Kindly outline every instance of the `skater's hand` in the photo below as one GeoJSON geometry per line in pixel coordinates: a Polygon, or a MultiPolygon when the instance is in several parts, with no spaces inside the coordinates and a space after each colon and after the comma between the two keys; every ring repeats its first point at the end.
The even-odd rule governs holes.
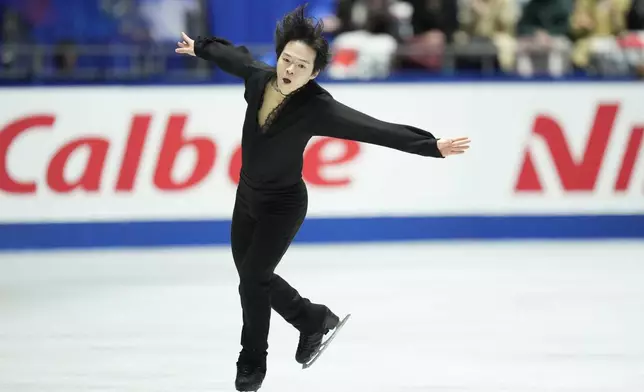
{"type": "Polygon", "coordinates": [[[438,139],[437,146],[442,156],[445,157],[452,155],[456,155],[463,154],[469,147],[470,139],[466,137],[462,137],[454,139],[438,139]]]}
{"type": "Polygon", "coordinates": [[[178,48],[175,49],[175,52],[179,54],[185,54],[193,56],[195,56],[194,47],[194,40],[192,39],[183,32],[181,32],[183,40],[177,43],[178,48]]]}

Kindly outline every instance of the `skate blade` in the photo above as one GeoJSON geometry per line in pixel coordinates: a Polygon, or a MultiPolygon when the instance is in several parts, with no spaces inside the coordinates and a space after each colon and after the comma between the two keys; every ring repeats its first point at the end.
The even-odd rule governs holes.
{"type": "Polygon", "coordinates": [[[306,363],[302,365],[302,369],[306,369],[313,365],[313,364],[322,354],[326,349],[331,342],[335,337],[336,335],[348,320],[352,314],[347,314],[344,318],[336,327],[333,331],[332,335],[325,341],[321,344],[319,349],[314,355],[311,360],[306,363]]]}

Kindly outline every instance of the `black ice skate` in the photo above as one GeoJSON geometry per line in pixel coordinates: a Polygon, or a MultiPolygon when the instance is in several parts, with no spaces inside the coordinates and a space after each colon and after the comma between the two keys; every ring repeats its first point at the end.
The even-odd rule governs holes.
{"type": "Polygon", "coordinates": [[[301,332],[298,345],[296,352],[296,361],[303,365],[303,369],[310,367],[319,357],[325,349],[326,349],[337,333],[348,319],[350,314],[346,316],[342,321],[333,313],[327,309],[323,327],[321,331],[310,333],[301,332]],[[334,330],[332,335],[327,340],[323,342],[323,338],[330,330],[334,330]]]}
{"type": "Polygon", "coordinates": [[[265,358],[259,361],[242,358],[243,353],[237,363],[237,373],[235,383],[236,391],[245,392],[255,392],[259,390],[262,384],[266,374],[266,362],[265,358]]]}

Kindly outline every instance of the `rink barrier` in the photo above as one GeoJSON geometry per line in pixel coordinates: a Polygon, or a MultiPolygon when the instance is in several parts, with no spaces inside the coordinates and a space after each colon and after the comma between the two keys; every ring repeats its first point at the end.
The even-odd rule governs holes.
{"type": "MultiPolygon", "coordinates": [[[[644,88],[634,83],[561,83],[495,83],[442,85],[415,83],[338,84],[327,87],[339,101],[385,120],[414,125],[434,132],[438,137],[471,136],[472,148],[465,156],[438,160],[357,142],[323,137],[312,138],[304,154],[303,177],[309,192],[308,217],[295,241],[299,243],[337,243],[468,239],[475,240],[644,238],[644,88]]],[[[229,242],[229,228],[241,166],[241,126],[246,110],[242,86],[146,86],[4,88],[0,100],[0,148],[0,250],[224,245],[229,242]]]]}
{"type": "MultiPolygon", "coordinates": [[[[326,244],[448,240],[568,240],[627,239],[644,239],[644,215],[578,215],[574,216],[457,216],[348,218],[311,218],[305,221],[295,240],[296,244],[326,244]]],[[[16,224],[0,224],[0,251],[32,250],[194,246],[216,246],[229,245],[230,220],[205,220],[201,221],[157,221],[84,223],[16,224]]]]}

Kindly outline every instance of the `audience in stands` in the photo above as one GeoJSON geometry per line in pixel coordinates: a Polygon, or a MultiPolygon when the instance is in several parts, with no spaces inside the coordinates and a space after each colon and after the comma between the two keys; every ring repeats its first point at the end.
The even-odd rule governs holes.
{"type": "Polygon", "coordinates": [[[633,0],[627,18],[627,25],[628,33],[623,36],[620,43],[625,52],[627,60],[633,72],[644,78],[644,0],[633,0]]]}
{"type": "Polygon", "coordinates": [[[627,18],[627,28],[632,31],[644,31],[644,0],[632,0],[631,6],[628,13],[627,18]]]}
{"type": "MultiPolygon", "coordinates": [[[[484,59],[490,55],[496,58],[501,69],[505,72],[512,72],[515,64],[516,44],[515,33],[519,7],[517,0],[469,0],[461,3],[458,15],[460,27],[455,36],[455,53],[460,58],[467,56],[470,61],[484,59]]],[[[456,64],[462,64],[458,60],[456,64]]]]}
{"type": "Polygon", "coordinates": [[[574,47],[572,55],[572,60],[575,66],[582,69],[595,70],[603,74],[623,74],[627,65],[625,60],[624,53],[619,47],[617,38],[627,32],[627,14],[629,10],[631,0],[577,0],[570,21],[571,34],[574,40],[574,47]]]}
{"type": "MultiPolygon", "coordinates": [[[[542,75],[562,76],[572,72],[605,75],[644,75],[644,0],[308,0],[312,8],[328,12],[323,17],[335,56],[327,74],[335,78],[384,78],[392,72],[413,70],[437,74],[474,70],[478,73],[500,72],[504,74],[525,76],[542,75]]],[[[25,80],[46,75],[68,78],[82,77],[90,67],[102,69],[97,79],[119,75],[113,70],[120,69],[129,77],[163,76],[169,63],[188,74],[204,64],[174,57],[172,50],[165,50],[166,42],[176,35],[177,26],[183,26],[194,35],[208,34],[204,14],[211,11],[203,8],[221,6],[222,0],[0,0],[0,79],[25,80]],[[105,45],[101,60],[95,60],[87,49],[89,45],[105,45]],[[117,44],[135,45],[136,49],[123,52],[117,44]],[[47,45],[38,50],[23,50],[31,44],[47,45]]],[[[272,37],[266,36],[266,42],[242,42],[246,45],[264,45],[270,51],[272,37]]]]}
{"type": "Polygon", "coordinates": [[[31,74],[30,69],[31,64],[29,53],[25,52],[24,47],[31,43],[29,38],[32,27],[31,21],[16,9],[8,4],[0,4],[0,72],[15,80],[28,80],[31,74]]]}
{"type": "Polygon", "coordinates": [[[458,6],[456,1],[452,0],[404,0],[413,7],[410,21],[412,36],[405,39],[400,56],[400,66],[407,69],[412,68],[419,68],[431,71],[440,71],[445,65],[446,48],[453,44],[454,34],[459,29],[458,16],[458,6]]]}
{"type": "Polygon", "coordinates": [[[326,18],[325,25],[326,31],[334,36],[332,47],[335,56],[327,71],[332,78],[364,78],[383,77],[388,75],[390,71],[393,57],[398,47],[398,43],[401,39],[401,26],[405,15],[400,10],[401,3],[397,0],[339,0],[336,4],[335,14],[326,18]]]}
{"type": "Polygon", "coordinates": [[[518,41],[516,71],[523,76],[541,75],[548,74],[555,76],[562,76],[569,68],[569,54],[571,45],[568,35],[570,14],[572,10],[572,0],[531,0],[522,8],[522,14],[517,27],[517,37],[518,41]]]}

